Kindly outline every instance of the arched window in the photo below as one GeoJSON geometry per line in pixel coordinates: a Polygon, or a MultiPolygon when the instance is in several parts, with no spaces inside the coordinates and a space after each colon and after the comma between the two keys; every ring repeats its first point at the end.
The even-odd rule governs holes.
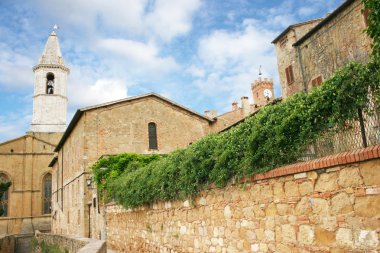
{"type": "Polygon", "coordinates": [[[49,173],[48,173],[44,176],[43,181],[43,214],[47,214],[51,213],[51,207],[52,189],[52,175],[49,173]]]}
{"type": "Polygon", "coordinates": [[[158,149],[157,140],[157,133],[156,124],[154,122],[150,122],[148,125],[149,144],[149,149],[156,150],[158,149]]]}
{"type": "Polygon", "coordinates": [[[53,73],[49,72],[46,77],[47,81],[46,86],[46,94],[54,94],[54,80],[55,78],[53,73]]]}
{"type": "MultiPolygon", "coordinates": [[[[5,191],[1,199],[0,200],[0,208],[3,212],[1,216],[1,217],[5,217],[8,216],[9,196],[9,189],[6,191],[5,191]]],[[[8,182],[10,181],[7,175],[0,173],[0,180],[4,182],[8,182]]]]}

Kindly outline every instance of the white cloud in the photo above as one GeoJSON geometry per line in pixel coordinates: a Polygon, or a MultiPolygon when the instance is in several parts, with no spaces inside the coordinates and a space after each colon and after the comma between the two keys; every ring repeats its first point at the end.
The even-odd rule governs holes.
{"type": "Polygon", "coordinates": [[[36,62],[29,58],[16,52],[4,44],[0,44],[0,84],[8,88],[15,89],[26,87],[33,87],[33,76],[32,65],[36,62]]]}
{"type": "Polygon", "coordinates": [[[219,30],[206,37],[202,38],[199,43],[198,54],[199,62],[197,66],[189,69],[205,69],[204,78],[200,74],[194,82],[203,94],[208,96],[222,94],[228,94],[225,100],[220,102],[224,106],[228,106],[234,100],[239,100],[241,96],[247,96],[251,97],[250,85],[258,76],[258,69],[261,64],[264,76],[277,78],[277,68],[275,55],[273,46],[271,44],[271,40],[275,37],[275,33],[260,27],[259,23],[254,20],[244,20],[241,31],[231,31],[219,30]]]}
{"type": "Polygon", "coordinates": [[[200,0],[181,0],[177,1],[167,0],[156,0],[155,3],[154,10],[146,16],[146,23],[149,28],[162,39],[166,41],[170,41],[174,37],[185,34],[191,30],[192,24],[192,16],[195,11],[199,8],[201,4],[200,0]]]}
{"type": "Polygon", "coordinates": [[[144,69],[144,72],[153,72],[157,73],[170,71],[179,68],[173,57],[159,57],[159,50],[155,44],[151,42],[146,44],[144,43],[130,40],[120,39],[104,39],[99,41],[98,46],[99,48],[111,53],[118,55],[124,58],[124,63],[132,67],[144,69]]]}
{"type": "Polygon", "coordinates": [[[71,107],[78,108],[95,105],[100,103],[107,102],[128,97],[127,96],[127,87],[122,80],[106,79],[101,79],[92,84],[86,83],[82,83],[74,88],[70,88],[68,96],[70,99],[70,103],[71,107]]]}
{"type": "Polygon", "coordinates": [[[0,142],[6,141],[24,135],[27,130],[29,130],[24,127],[28,127],[31,125],[29,125],[31,121],[32,116],[30,110],[26,111],[19,111],[0,115],[0,138],[1,136],[0,142]]]}
{"type": "Polygon", "coordinates": [[[110,0],[106,1],[100,0],[88,0],[80,1],[74,0],[58,1],[60,0],[44,1],[40,0],[41,10],[45,15],[54,16],[68,27],[77,26],[86,27],[88,32],[96,33],[100,29],[122,32],[128,32],[129,34],[142,35],[151,38],[159,38],[165,41],[169,41],[175,37],[186,34],[192,28],[192,15],[198,10],[201,5],[201,0],[180,0],[176,1],[166,0],[156,0],[152,1],[146,0],[127,0],[123,1],[115,0],[110,0]]]}

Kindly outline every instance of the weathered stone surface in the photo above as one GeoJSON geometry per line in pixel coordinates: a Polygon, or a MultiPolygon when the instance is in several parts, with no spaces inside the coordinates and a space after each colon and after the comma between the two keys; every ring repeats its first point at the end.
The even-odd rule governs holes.
{"type": "Polygon", "coordinates": [[[341,246],[345,246],[348,247],[353,245],[353,240],[352,231],[351,229],[343,228],[339,228],[336,233],[336,240],[337,244],[341,246]]]}
{"type": "Polygon", "coordinates": [[[284,242],[289,243],[296,243],[296,235],[295,231],[294,226],[293,226],[289,224],[286,224],[281,226],[282,232],[282,237],[284,242]]]}
{"type": "Polygon", "coordinates": [[[377,196],[373,196],[357,197],[355,201],[354,209],[357,215],[363,217],[368,217],[370,218],[375,216],[379,216],[380,212],[380,198],[378,194],[377,196]]]}
{"type": "Polygon", "coordinates": [[[298,183],[293,181],[287,181],[286,183],[285,181],[284,187],[285,191],[285,195],[288,197],[299,196],[300,194],[299,195],[298,183]]]}
{"type": "Polygon", "coordinates": [[[355,234],[355,246],[362,248],[376,248],[379,244],[379,237],[377,232],[375,231],[361,230],[357,230],[355,234]]]}
{"type": "Polygon", "coordinates": [[[295,214],[298,215],[306,215],[310,213],[312,211],[310,203],[309,197],[303,197],[297,204],[295,210],[295,214]]]}
{"type": "Polygon", "coordinates": [[[380,166],[377,164],[370,161],[369,161],[361,164],[360,169],[361,174],[363,178],[364,184],[368,186],[377,185],[379,185],[380,179],[380,174],[378,171],[380,170],[380,166]]]}
{"type": "Polygon", "coordinates": [[[329,214],[330,211],[329,202],[328,200],[320,198],[312,198],[311,200],[311,204],[313,211],[313,213],[320,215],[325,215],[329,214]]]}
{"type": "MultiPolygon", "coordinates": [[[[172,201],[171,208],[167,209],[163,203],[156,203],[155,208],[141,208],[130,211],[126,211],[120,208],[108,213],[107,218],[109,245],[118,245],[124,250],[126,241],[132,252],[170,252],[169,247],[179,252],[286,252],[298,253],[327,252],[370,252],[379,248],[379,238],[380,216],[378,206],[378,199],[380,195],[362,196],[355,195],[355,191],[349,194],[346,190],[353,188],[339,186],[337,191],[322,193],[313,193],[303,196],[288,196],[278,193],[282,196],[279,202],[275,202],[276,195],[273,189],[273,199],[265,197],[243,201],[246,191],[242,191],[240,184],[220,189],[214,189],[205,191],[200,194],[207,200],[206,205],[183,207],[183,201],[172,201]],[[232,198],[232,192],[240,193],[240,198],[232,198]],[[146,224],[150,224],[149,230],[146,224]],[[157,248],[152,247],[159,244],[157,248]]],[[[273,179],[269,181],[259,181],[258,185],[265,184],[280,185],[290,179],[288,175],[285,181],[283,177],[273,179]]],[[[331,170],[330,174],[339,175],[339,170],[331,170]]],[[[256,188],[251,185],[248,190],[256,188]]],[[[264,188],[260,186],[260,192],[264,188]]]]}
{"type": "Polygon", "coordinates": [[[335,231],[337,227],[337,221],[336,216],[326,216],[322,215],[320,219],[320,227],[328,231],[335,231]]]}
{"type": "Polygon", "coordinates": [[[314,231],[315,233],[315,240],[317,245],[322,245],[329,246],[335,243],[335,233],[331,231],[324,229],[321,227],[317,226],[314,231]]]}
{"type": "Polygon", "coordinates": [[[314,185],[312,181],[306,181],[299,184],[299,191],[302,196],[307,195],[313,192],[314,190],[314,185]]]}
{"type": "Polygon", "coordinates": [[[345,192],[341,192],[332,197],[331,202],[331,210],[333,214],[339,214],[337,213],[344,214],[350,212],[353,210],[352,204],[349,195],[345,192]]]}
{"type": "Polygon", "coordinates": [[[335,173],[326,173],[320,175],[316,182],[315,189],[315,191],[320,192],[324,192],[333,191],[337,189],[338,188],[337,181],[337,174],[335,173]]]}
{"type": "Polygon", "coordinates": [[[308,225],[300,225],[299,227],[298,238],[298,242],[302,245],[309,245],[313,243],[314,241],[314,230],[312,226],[308,225]]]}
{"type": "Polygon", "coordinates": [[[360,175],[359,170],[358,168],[352,167],[347,167],[341,170],[340,170],[338,178],[338,184],[342,187],[350,187],[359,186],[363,184],[363,181],[360,175]]]}

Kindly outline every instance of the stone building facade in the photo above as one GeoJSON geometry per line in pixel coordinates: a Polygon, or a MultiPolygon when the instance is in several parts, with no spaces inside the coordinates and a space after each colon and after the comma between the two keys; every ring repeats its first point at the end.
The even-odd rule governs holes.
{"type": "Polygon", "coordinates": [[[87,180],[92,178],[89,166],[98,160],[101,156],[126,152],[145,154],[152,154],[157,153],[164,154],[187,146],[210,132],[209,126],[214,120],[196,113],[154,93],[142,95],[78,110],[63,137],[56,148],[57,157],[53,162],[53,196],[52,200],[53,216],[52,232],[60,234],[68,234],[92,237],[100,237],[101,229],[97,229],[97,225],[102,218],[100,214],[96,193],[93,189],[94,185],[87,184],[87,180]]]}
{"type": "Polygon", "coordinates": [[[0,234],[11,234],[30,233],[36,230],[45,231],[51,231],[51,191],[52,179],[51,170],[48,165],[54,156],[54,149],[61,137],[66,127],[66,81],[69,70],[64,64],[60,50],[57,35],[53,32],[48,38],[45,48],[38,64],[33,69],[35,77],[33,104],[33,117],[30,131],[21,137],[0,143],[0,177],[13,183],[0,201],[0,205],[5,209],[5,213],[0,219],[0,234]]]}
{"type": "Polygon", "coordinates": [[[90,166],[103,156],[126,152],[142,154],[166,154],[179,148],[183,148],[212,132],[218,132],[243,119],[264,104],[273,100],[273,80],[259,79],[252,86],[252,90],[257,94],[256,99],[260,106],[249,105],[248,97],[243,97],[241,109],[234,102],[232,111],[218,116],[214,115],[210,112],[204,116],[195,112],[157,94],[153,93],[133,97],[85,108],[77,111],[62,138],[56,148],[57,155],[52,161],[50,165],[53,169],[52,218],[52,233],[77,235],[104,239],[105,229],[105,222],[103,210],[99,203],[98,194],[92,182],[90,166]]]}
{"type": "Polygon", "coordinates": [[[283,99],[298,92],[307,91],[320,84],[327,79],[338,69],[351,61],[367,62],[369,56],[371,40],[364,31],[367,25],[367,14],[360,0],[347,0],[333,12],[323,19],[314,20],[290,26],[283,32],[272,42],[276,48],[278,67],[283,99]]]}

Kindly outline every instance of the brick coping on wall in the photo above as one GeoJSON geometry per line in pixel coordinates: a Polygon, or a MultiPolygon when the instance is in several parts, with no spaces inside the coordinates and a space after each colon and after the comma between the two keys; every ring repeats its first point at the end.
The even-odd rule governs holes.
{"type": "MultiPolygon", "coordinates": [[[[251,177],[245,177],[242,179],[242,183],[247,182],[252,182],[267,179],[300,173],[316,170],[327,169],[331,167],[335,167],[341,165],[345,165],[364,161],[377,158],[380,158],[380,144],[373,146],[348,152],[345,152],[334,155],[327,156],[313,160],[305,162],[301,162],[280,167],[261,174],[257,174],[251,177]]],[[[333,168],[334,171],[340,168],[333,168]]],[[[209,188],[214,188],[214,183],[213,185],[209,188]]]]}

